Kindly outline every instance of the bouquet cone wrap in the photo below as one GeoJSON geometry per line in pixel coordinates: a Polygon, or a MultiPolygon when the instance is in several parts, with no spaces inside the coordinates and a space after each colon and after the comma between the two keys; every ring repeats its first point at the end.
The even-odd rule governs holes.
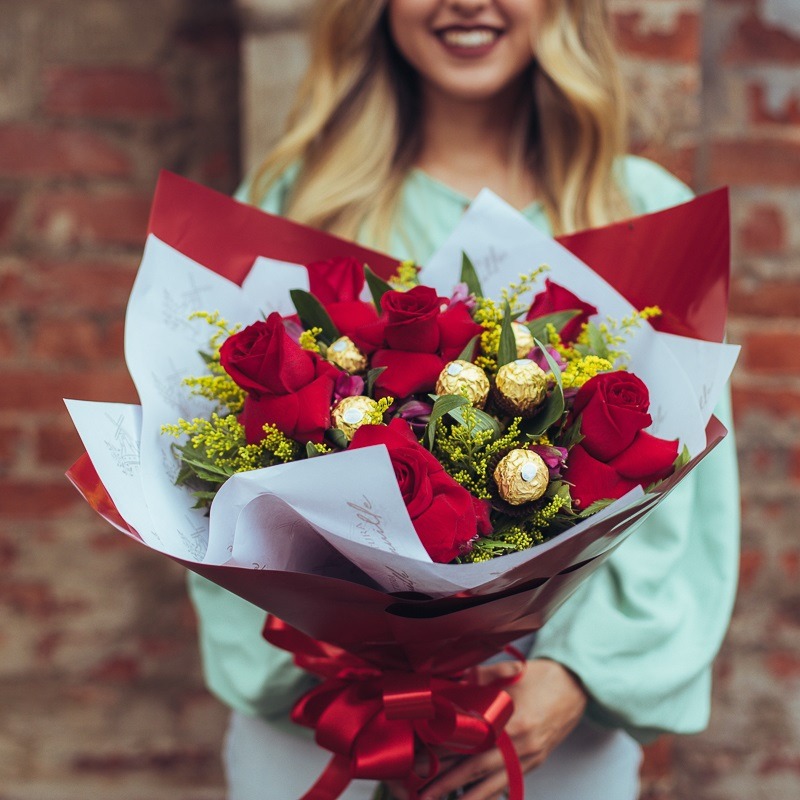
{"type": "MultiPolygon", "coordinates": [[[[336,256],[353,256],[387,279],[398,266],[392,258],[244,205],[168,173],[161,174],[150,219],[150,237],[126,321],[126,355],[143,407],[70,401],[68,405],[88,451],[67,474],[91,506],[117,529],[274,615],[296,631],[272,627],[266,637],[293,650],[298,660],[331,684],[325,664],[346,665],[357,681],[367,680],[385,701],[390,674],[425,676],[424,702],[417,708],[412,700],[382,706],[364,727],[397,718],[415,720],[410,728],[391,729],[391,746],[375,756],[382,766],[368,776],[383,780],[409,770],[415,739],[430,748],[445,738],[469,753],[499,743],[507,757],[513,797],[521,797],[521,778],[501,725],[511,711],[496,711],[503,686],[496,687],[485,708],[460,708],[452,693],[466,680],[463,673],[542,625],[725,435],[725,428],[710,414],[735,362],[736,348],[723,344],[728,284],[728,194],[718,191],[672,209],[552,242],[491,194],[481,194],[463,222],[423,271],[422,280],[445,295],[459,281],[451,265],[467,252],[488,291],[518,277],[539,247],[555,278],[580,289],[594,303],[620,315],[632,306],[659,305],[663,313],[633,346],[633,356],[645,365],[657,359],[654,415],[668,437],[682,439],[691,461],[652,491],[635,490],[568,531],[534,548],[479,564],[433,564],[415,538],[383,447],[371,447],[233,476],[219,491],[207,520],[171,485],[174,472],[159,437],[160,426],[195,410],[165,387],[191,372],[192,337],[181,346],[181,296],[190,296],[194,311],[204,290],[244,324],[268,310],[289,314],[288,291],[305,280],[302,264],[336,256]],[[509,267],[502,275],[480,274],[488,245],[504,249],[509,267]],[[476,715],[485,722],[470,746],[462,723],[476,715]],[[143,362],[140,354],[154,352],[143,319],[166,351],[143,362]],[[448,718],[453,728],[446,737],[428,718],[448,718]],[[312,659],[308,641],[326,643],[312,659]]],[[[306,798],[337,797],[352,776],[364,776],[364,742],[355,738],[329,747],[336,753],[329,769],[306,798]]]]}

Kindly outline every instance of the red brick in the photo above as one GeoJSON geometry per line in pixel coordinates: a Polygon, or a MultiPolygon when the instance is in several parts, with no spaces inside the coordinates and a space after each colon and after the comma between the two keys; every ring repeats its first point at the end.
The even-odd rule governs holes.
{"type": "Polygon", "coordinates": [[[793,93],[787,97],[782,107],[776,109],[768,99],[768,94],[764,85],[759,83],[748,86],[748,97],[751,121],[758,123],[789,125],[800,125],[800,95],[793,93]]]}
{"type": "Polygon", "coordinates": [[[23,433],[16,425],[8,424],[4,424],[0,429],[0,475],[8,470],[17,459],[20,449],[23,444],[23,433]]]}
{"type": "Polygon", "coordinates": [[[800,392],[792,391],[790,387],[783,386],[772,388],[734,385],[732,392],[734,415],[737,422],[741,421],[750,414],[758,414],[783,418],[792,418],[800,420],[800,392]]]}
{"type": "Polygon", "coordinates": [[[36,358],[50,360],[59,363],[89,361],[113,358],[123,360],[123,327],[122,322],[109,326],[90,319],[89,318],[41,319],[35,326],[30,355],[36,358]]]}
{"type": "Polygon", "coordinates": [[[738,185],[767,185],[794,186],[800,182],[800,143],[762,138],[763,139],[742,139],[726,141],[719,140],[711,144],[710,182],[715,185],[731,184],[738,185]]]}
{"type": "Polygon", "coordinates": [[[42,464],[61,467],[65,470],[77,460],[84,450],[79,437],[73,426],[65,419],[63,425],[46,425],[38,429],[36,433],[36,451],[37,461],[42,464]]]}
{"type": "Polygon", "coordinates": [[[766,658],[766,665],[768,670],[777,678],[785,679],[800,678],[800,655],[791,652],[781,651],[777,651],[769,654],[766,658]]]}
{"type": "Polygon", "coordinates": [[[17,562],[19,555],[19,549],[16,543],[12,540],[0,536],[0,570],[6,571],[17,562]]]}
{"type": "Polygon", "coordinates": [[[86,130],[48,129],[29,124],[0,125],[0,176],[16,178],[57,177],[124,177],[132,174],[132,165],[125,153],[102,136],[86,130]]]}
{"type": "Polygon", "coordinates": [[[757,316],[794,318],[800,308],[800,286],[799,282],[783,281],[773,281],[755,284],[751,286],[740,280],[734,280],[731,286],[730,309],[733,314],[757,316]]]}
{"type": "Polygon", "coordinates": [[[767,25],[755,11],[747,15],[740,24],[723,57],[727,63],[772,62],[793,63],[800,62],[800,39],[792,35],[788,31],[767,25]]]}
{"type": "Polygon", "coordinates": [[[0,394],[0,409],[16,411],[43,411],[65,413],[62,398],[100,400],[112,402],[137,402],[135,390],[127,371],[121,366],[116,369],[69,370],[60,373],[44,369],[9,369],[5,371],[3,390],[0,394]]]}
{"type": "Polygon", "coordinates": [[[35,232],[45,237],[53,245],[79,244],[86,245],[105,243],[111,244],[144,245],[150,206],[150,197],[130,191],[118,190],[89,193],[75,190],[61,190],[41,194],[36,200],[34,214],[35,232]]]}
{"type": "Polygon", "coordinates": [[[678,148],[647,143],[642,146],[632,148],[638,154],[657,162],[690,186],[696,182],[696,164],[697,148],[693,146],[678,148]]]}
{"type": "Polygon", "coordinates": [[[43,582],[4,580],[0,585],[0,602],[19,614],[41,620],[49,619],[58,615],[80,610],[84,605],[81,601],[71,600],[65,600],[56,596],[51,586],[43,582]]]}
{"type": "Polygon", "coordinates": [[[768,254],[775,254],[785,251],[787,244],[786,219],[780,209],[772,205],[757,205],[750,209],[749,216],[739,228],[737,232],[740,246],[745,253],[768,254]]]}
{"type": "Polygon", "coordinates": [[[0,322],[0,360],[12,359],[17,354],[18,342],[12,325],[6,323],[0,322]]]}
{"type": "Polygon", "coordinates": [[[89,676],[90,680],[95,681],[117,683],[131,683],[137,680],[140,675],[140,669],[135,659],[125,656],[116,656],[105,661],[94,668],[90,671],[89,676]]]}
{"type": "Polygon", "coordinates": [[[755,583],[764,561],[764,556],[762,552],[755,550],[748,550],[746,549],[741,552],[740,558],[739,579],[739,584],[740,590],[745,591],[751,588],[755,583]]]}
{"type": "Polygon", "coordinates": [[[16,198],[5,196],[0,196],[0,246],[7,244],[10,240],[12,235],[18,204],[16,198]]]}
{"type": "Polygon", "coordinates": [[[56,483],[37,483],[14,480],[4,481],[2,495],[0,502],[0,518],[36,519],[44,517],[55,517],[84,502],[75,489],[65,479],[56,483]]]}
{"type": "Polygon", "coordinates": [[[800,375],[800,333],[787,331],[779,332],[766,331],[750,333],[745,338],[743,349],[743,365],[748,369],[754,372],[763,373],[800,375]]]}
{"type": "Polygon", "coordinates": [[[641,770],[641,775],[644,780],[656,780],[668,777],[672,773],[674,756],[674,740],[668,736],[663,736],[651,744],[644,747],[644,759],[641,770]]]}
{"type": "Polygon", "coordinates": [[[639,12],[615,13],[614,18],[617,43],[624,52],[656,60],[664,60],[685,63],[695,63],[699,59],[700,35],[699,16],[695,13],[681,13],[676,15],[674,27],[667,30],[647,28],[647,16],[639,12]]]}
{"type": "Polygon", "coordinates": [[[60,311],[82,312],[122,319],[135,276],[138,258],[118,262],[83,260],[68,261],[36,259],[8,265],[8,269],[0,273],[0,301],[14,304],[21,309],[36,312],[51,310],[60,311]],[[21,276],[23,271],[28,280],[23,281],[21,276]]]}
{"type": "Polygon", "coordinates": [[[800,777],[800,755],[791,756],[777,753],[773,753],[763,760],[758,767],[758,775],[770,775],[776,773],[792,773],[788,780],[795,781],[800,777]]]}
{"type": "Polygon", "coordinates": [[[792,454],[791,458],[789,474],[790,477],[793,481],[800,482],[800,449],[796,449],[792,454]]]}
{"type": "Polygon", "coordinates": [[[56,67],[48,70],[44,75],[45,95],[44,106],[47,113],[58,116],[124,119],[156,118],[160,119],[176,117],[177,110],[168,87],[161,72],[155,69],[137,69],[125,67],[56,67]]]}
{"type": "Polygon", "coordinates": [[[789,581],[796,583],[800,577],[800,550],[787,550],[780,553],[778,559],[781,570],[789,581]]]}

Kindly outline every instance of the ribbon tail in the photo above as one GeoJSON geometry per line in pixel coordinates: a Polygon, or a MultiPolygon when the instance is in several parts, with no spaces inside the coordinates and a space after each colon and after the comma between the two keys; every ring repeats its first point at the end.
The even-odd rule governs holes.
{"type": "Polygon", "coordinates": [[[508,800],[524,800],[524,790],[523,775],[519,759],[510,737],[506,731],[502,731],[497,739],[497,745],[500,750],[504,760],[509,785],[508,800]]]}
{"type": "Polygon", "coordinates": [[[351,781],[349,765],[351,760],[346,756],[338,754],[331,759],[323,773],[315,783],[299,800],[337,800],[345,790],[351,781]]]}

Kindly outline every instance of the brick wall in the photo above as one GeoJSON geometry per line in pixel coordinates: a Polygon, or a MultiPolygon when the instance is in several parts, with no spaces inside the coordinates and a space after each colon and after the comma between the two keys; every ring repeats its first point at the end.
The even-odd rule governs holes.
{"type": "Polygon", "coordinates": [[[124,308],[141,252],[150,199],[159,168],[166,167],[228,192],[238,181],[238,33],[231,4],[217,0],[1,0],[0,7],[0,422],[0,796],[3,800],[216,799],[222,797],[218,750],[225,714],[201,687],[192,612],[184,593],[182,571],[131,546],[91,514],[64,479],[63,472],[81,451],[65,415],[61,396],[136,400],[121,357],[124,308]]]}
{"type": "MultiPolygon", "coordinates": [[[[229,192],[237,181],[237,37],[230,3],[214,0],[0,0],[0,361],[5,372],[0,388],[0,724],[0,800],[191,800],[223,797],[217,755],[225,714],[200,686],[193,620],[178,568],[140,552],[95,518],[63,480],[63,470],[81,450],[59,401],[62,396],[127,400],[135,398],[121,358],[122,314],[140,252],[149,199],[160,166],[229,192]]],[[[709,731],[695,738],[663,741],[648,750],[644,795],[649,800],[790,800],[800,795],[800,550],[793,523],[800,511],[800,128],[800,2],[792,0],[611,0],[639,113],[635,131],[636,149],[654,156],[700,190],[727,183],[733,188],[734,280],[730,337],[745,348],[734,386],[745,504],[742,586],[732,631],[718,666],[714,716],[709,731]]],[[[280,44],[295,41],[287,22],[295,5],[281,0],[280,44]]],[[[259,129],[255,99],[245,103],[251,133],[259,129]]],[[[264,65],[247,40],[248,70],[264,65]]]]}

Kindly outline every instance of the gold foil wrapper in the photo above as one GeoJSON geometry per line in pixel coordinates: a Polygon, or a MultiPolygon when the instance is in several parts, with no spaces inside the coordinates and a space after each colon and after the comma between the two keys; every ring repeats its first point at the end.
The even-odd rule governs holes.
{"type": "Polygon", "coordinates": [[[535,344],[534,338],[527,326],[517,322],[512,322],[511,326],[514,334],[516,347],[516,354],[518,359],[522,359],[526,357],[530,351],[534,348],[535,344]]]}
{"type": "Polygon", "coordinates": [[[450,394],[455,395],[465,394],[473,406],[484,408],[490,389],[490,383],[484,371],[479,367],[467,361],[461,360],[455,360],[447,364],[438,377],[435,390],[438,395],[450,394]]]}
{"type": "Polygon", "coordinates": [[[503,406],[509,413],[521,416],[529,415],[539,407],[546,399],[548,382],[546,373],[536,364],[532,361],[527,359],[521,359],[502,366],[498,371],[495,380],[495,389],[501,400],[503,406]]]}
{"type": "Polygon", "coordinates": [[[350,374],[355,374],[366,369],[368,362],[366,357],[356,346],[349,337],[343,336],[336,340],[327,348],[326,359],[350,374]]]}
{"type": "Polygon", "coordinates": [[[368,414],[375,411],[379,406],[373,399],[362,396],[344,397],[333,409],[331,414],[332,426],[344,433],[349,442],[355,433],[363,424],[370,424],[368,414]]]}
{"type": "Polygon", "coordinates": [[[543,459],[536,453],[530,450],[516,449],[509,452],[498,464],[494,471],[494,477],[500,497],[511,505],[520,505],[537,500],[543,496],[549,482],[549,471],[543,459]]]}

